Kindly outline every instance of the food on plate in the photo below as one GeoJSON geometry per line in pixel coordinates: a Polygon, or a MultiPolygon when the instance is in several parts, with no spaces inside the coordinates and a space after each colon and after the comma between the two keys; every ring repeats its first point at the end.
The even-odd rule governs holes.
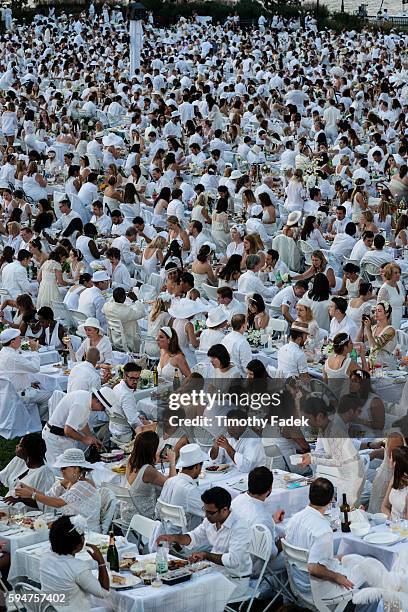
{"type": "Polygon", "coordinates": [[[119,565],[120,569],[130,569],[132,565],[133,565],[138,562],[137,561],[135,557],[125,557],[127,558],[123,558],[119,565]]]}
{"type": "Polygon", "coordinates": [[[111,468],[112,471],[118,474],[123,475],[126,473],[126,465],[122,465],[118,466],[115,466],[111,468]]]}
{"type": "Polygon", "coordinates": [[[182,568],[188,565],[188,561],[180,559],[176,560],[175,559],[171,559],[168,563],[168,570],[170,571],[182,568]]]}
{"type": "Polygon", "coordinates": [[[112,580],[113,584],[125,585],[126,583],[126,578],[117,574],[112,574],[112,580]]]}
{"type": "Polygon", "coordinates": [[[206,471],[213,472],[221,472],[226,470],[230,467],[229,466],[228,464],[221,464],[217,465],[213,465],[206,467],[206,471]]]}
{"type": "Polygon", "coordinates": [[[190,565],[189,570],[193,573],[197,573],[195,572],[201,571],[210,567],[211,567],[211,563],[205,561],[201,561],[190,565]]]}

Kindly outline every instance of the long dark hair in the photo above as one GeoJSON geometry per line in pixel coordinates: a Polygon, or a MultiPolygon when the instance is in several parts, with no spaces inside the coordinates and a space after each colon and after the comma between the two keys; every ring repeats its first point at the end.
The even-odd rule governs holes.
{"type": "Polygon", "coordinates": [[[164,257],[162,265],[162,269],[163,267],[164,269],[168,259],[172,257],[179,259],[180,263],[180,269],[183,270],[182,251],[180,246],[177,240],[172,240],[164,257]]]}
{"type": "Polygon", "coordinates": [[[129,466],[132,471],[136,471],[140,469],[145,465],[154,465],[159,442],[159,437],[156,432],[150,431],[146,431],[136,436],[133,449],[129,459],[129,466]]]}
{"type": "Polygon", "coordinates": [[[329,282],[325,274],[321,273],[318,273],[314,276],[312,288],[308,293],[308,297],[313,301],[319,302],[328,300],[330,296],[330,287],[329,282]]]}
{"type": "Polygon", "coordinates": [[[392,488],[397,490],[402,488],[407,485],[408,477],[408,447],[402,447],[392,450],[392,457],[395,462],[394,472],[394,476],[392,488]]]}
{"type": "Polygon", "coordinates": [[[233,275],[241,272],[241,268],[242,256],[237,254],[233,254],[219,273],[218,277],[226,281],[230,281],[233,275]]]}
{"type": "Polygon", "coordinates": [[[270,378],[265,366],[261,360],[257,359],[253,359],[247,364],[246,369],[253,373],[255,379],[265,379],[270,378]]]}
{"type": "Polygon", "coordinates": [[[254,326],[255,316],[260,313],[265,312],[265,303],[263,297],[259,294],[256,293],[248,298],[248,311],[247,315],[248,327],[251,328],[254,326]],[[255,305],[257,312],[253,313],[249,310],[249,306],[251,303],[255,305]]]}
{"type": "Polygon", "coordinates": [[[315,228],[314,229],[314,224],[316,220],[316,217],[310,215],[306,217],[306,218],[300,235],[302,240],[306,241],[315,228]]]}

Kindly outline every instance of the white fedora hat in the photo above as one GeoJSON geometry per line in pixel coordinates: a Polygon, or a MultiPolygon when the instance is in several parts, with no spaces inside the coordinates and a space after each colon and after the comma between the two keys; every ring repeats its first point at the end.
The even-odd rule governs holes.
{"type": "Polygon", "coordinates": [[[245,176],[238,170],[233,170],[230,177],[233,181],[234,180],[241,178],[243,176],[245,176]]]}
{"type": "Polygon", "coordinates": [[[189,318],[203,311],[201,304],[197,304],[196,301],[192,300],[188,298],[183,298],[179,300],[174,302],[169,309],[168,312],[171,316],[177,319],[189,318]]]}
{"type": "Polygon", "coordinates": [[[209,328],[215,327],[223,323],[228,321],[228,318],[224,311],[221,307],[216,307],[218,308],[214,308],[208,312],[208,316],[206,320],[206,326],[209,328]]]}
{"type": "Polygon", "coordinates": [[[300,219],[302,215],[303,214],[299,211],[293,211],[289,213],[288,218],[286,224],[287,226],[291,226],[297,224],[300,219]]]}
{"type": "Polygon", "coordinates": [[[80,449],[76,448],[71,448],[64,450],[63,454],[59,456],[56,462],[53,466],[55,468],[76,467],[80,467],[88,469],[94,469],[93,465],[85,460],[84,452],[80,449]]]}
{"type": "Polygon", "coordinates": [[[100,323],[97,318],[93,317],[88,317],[85,321],[85,322],[78,326],[77,331],[84,333],[85,333],[85,327],[90,327],[98,329],[103,335],[104,331],[102,327],[101,327],[100,323]]]}
{"type": "Polygon", "coordinates": [[[202,451],[200,447],[197,443],[192,443],[184,446],[180,449],[179,460],[177,464],[177,468],[181,468],[190,467],[203,462],[208,459],[207,454],[202,451]]]}
{"type": "Polygon", "coordinates": [[[93,394],[96,398],[104,407],[108,412],[113,410],[112,409],[118,402],[117,397],[113,389],[106,386],[104,386],[98,389],[94,388],[92,390],[93,394]]]}
{"type": "Polygon", "coordinates": [[[92,276],[92,280],[94,283],[98,282],[109,281],[110,279],[110,277],[105,270],[99,270],[95,272],[94,272],[92,276]]]}
{"type": "Polygon", "coordinates": [[[1,332],[0,337],[0,342],[4,344],[7,343],[21,335],[18,329],[8,328],[1,332]]]}

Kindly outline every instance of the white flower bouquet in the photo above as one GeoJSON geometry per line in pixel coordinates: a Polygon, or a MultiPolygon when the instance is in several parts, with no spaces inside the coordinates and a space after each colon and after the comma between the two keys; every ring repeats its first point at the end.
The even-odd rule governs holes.
{"type": "Polygon", "coordinates": [[[256,329],[252,330],[248,333],[247,339],[250,345],[255,348],[256,348],[262,345],[261,338],[261,331],[259,330],[254,330],[256,329]]]}
{"type": "Polygon", "coordinates": [[[43,518],[39,517],[34,521],[33,526],[34,531],[39,531],[48,529],[48,525],[47,524],[43,518]]]}

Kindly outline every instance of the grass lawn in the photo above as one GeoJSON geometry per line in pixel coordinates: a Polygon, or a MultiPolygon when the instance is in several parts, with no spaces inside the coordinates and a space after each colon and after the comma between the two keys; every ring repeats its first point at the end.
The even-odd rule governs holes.
{"type": "MultiPolygon", "coordinates": [[[[6,440],[0,437],[0,470],[4,468],[15,455],[15,448],[17,440],[6,440]]],[[[4,494],[5,490],[0,484],[0,495],[4,494]]]]}

